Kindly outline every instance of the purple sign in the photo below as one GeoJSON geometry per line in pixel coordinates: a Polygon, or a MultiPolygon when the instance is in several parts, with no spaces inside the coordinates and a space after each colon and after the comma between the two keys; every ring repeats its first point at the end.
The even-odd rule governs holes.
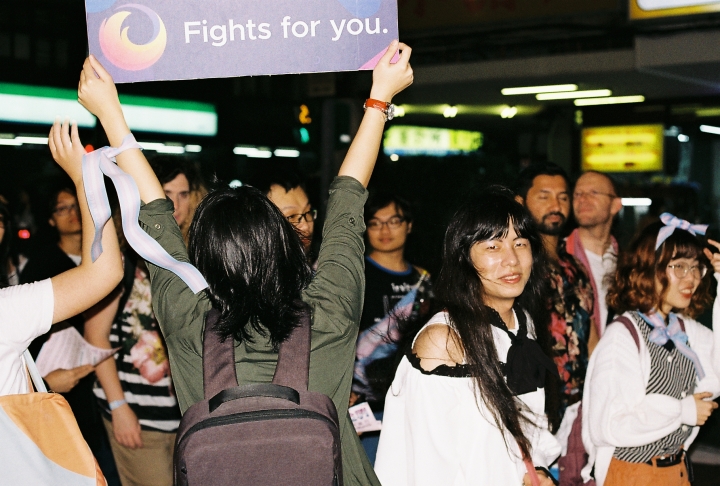
{"type": "Polygon", "coordinates": [[[397,0],[85,0],[86,5],[89,48],[118,83],[159,80],[169,80],[372,69],[393,39],[398,39],[397,0]]]}

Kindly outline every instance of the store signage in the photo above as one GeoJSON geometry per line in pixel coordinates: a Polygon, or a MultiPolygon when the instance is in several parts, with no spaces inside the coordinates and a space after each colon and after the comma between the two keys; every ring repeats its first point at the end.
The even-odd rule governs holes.
{"type": "Polygon", "coordinates": [[[96,56],[117,82],[168,80],[372,69],[393,39],[398,39],[397,6],[396,0],[231,0],[85,0],[86,5],[89,52],[96,56]]]}
{"type": "Polygon", "coordinates": [[[478,150],[483,145],[483,136],[482,132],[410,126],[392,126],[385,132],[384,141],[384,153],[388,155],[417,155],[440,156],[470,153],[478,150]]]}
{"type": "Polygon", "coordinates": [[[720,1],[716,0],[630,0],[629,13],[631,19],[640,19],[678,16],[716,12],[720,11],[720,1]]]}
{"type": "Polygon", "coordinates": [[[603,172],[642,172],[661,171],[663,167],[663,156],[664,126],[659,125],[641,125],[586,128],[582,132],[582,159],[581,163],[583,171],[592,170],[603,172]]]}

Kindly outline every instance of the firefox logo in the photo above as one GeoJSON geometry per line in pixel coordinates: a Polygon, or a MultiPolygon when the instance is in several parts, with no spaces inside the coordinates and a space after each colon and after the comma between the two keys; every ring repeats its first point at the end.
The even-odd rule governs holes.
{"type": "Polygon", "coordinates": [[[114,14],[102,22],[99,31],[100,47],[105,57],[113,64],[119,68],[131,71],[136,71],[148,68],[157,62],[164,52],[167,42],[166,28],[157,13],[145,6],[136,4],[127,4],[117,8],[114,14]],[[122,27],[124,22],[132,13],[124,9],[135,9],[145,14],[151,20],[153,32],[150,41],[144,44],[135,44],[128,37],[129,26],[122,27]]]}

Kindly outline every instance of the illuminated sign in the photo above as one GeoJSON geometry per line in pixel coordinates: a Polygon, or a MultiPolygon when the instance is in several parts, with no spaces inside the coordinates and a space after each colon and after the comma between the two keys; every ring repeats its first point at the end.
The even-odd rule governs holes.
{"type": "Polygon", "coordinates": [[[384,141],[384,152],[388,155],[421,155],[438,156],[462,154],[476,151],[483,145],[483,136],[481,132],[411,126],[393,126],[385,132],[384,141]]]}
{"type": "Polygon", "coordinates": [[[720,1],[714,0],[630,0],[630,19],[640,19],[678,16],[716,12],[720,11],[720,1]]]}
{"type": "Polygon", "coordinates": [[[664,129],[663,125],[637,125],[633,126],[620,126],[587,128],[582,131],[582,171],[593,170],[603,172],[638,172],[661,171],[663,167],[663,147],[664,129]]]}

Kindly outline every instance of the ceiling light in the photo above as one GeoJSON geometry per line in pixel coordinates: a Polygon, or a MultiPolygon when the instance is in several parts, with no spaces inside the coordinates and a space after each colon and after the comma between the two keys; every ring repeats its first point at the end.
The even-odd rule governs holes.
{"type": "Polygon", "coordinates": [[[646,207],[651,206],[652,202],[651,198],[621,198],[621,202],[623,206],[630,206],[634,207],[639,206],[644,206],[646,207]]]}
{"type": "Polygon", "coordinates": [[[341,134],[339,138],[339,141],[342,143],[350,143],[352,140],[351,136],[348,134],[341,134]]]}
{"type": "Polygon", "coordinates": [[[12,139],[0,138],[0,145],[11,146],[21,146],[22,142],[15,140],[17,139],[12,139]]]}
{"type": "Polygon", "coordinates": [[[691,138],[687,135],[683,134],[676,135],[679,142],[688,142],[690,139],[691,138]]]}
{"type": "Polygon", "coordinates": [[[583,98],[606,97],[611,95],[612,91],[608,89],[601,89],[597,90],[589,90],[568,92],[556,93],[543,93],[535,95],[537,100],[551,100],[572,99],[583,98]]]}
{"type": "Polygon", "coordinates": [[[277,157],[299,157],[300,153],[299,151],[295,149],[279,148],[274,151],[274,155],[277,157]]]}
{"type": "Polygon", "coordinates": [[[576,91],[579,87],[574,84],[565,84],[561,85],[555,85],[537,86],[525,87],[505,88],[500,91],[504,95],[522,95],[526,94],[549,93],[559,92],[576,91]]]}
{"type": "Polygon", "coordinates": [[[194,153],[198,153],[201,152],[202,148],[200,145],[195,145],[189,144],[184,147],[186,152],[194,153]]]}
{"type": "Polygon", "coordinates": [[[633,96],[605,97],[603,98],[576,99],[573,103],[577,106],[608,105],[611,104],[636,103],[640,103],[645,101],[645,97],[641,95],[635,95],[633,96]]]}
{"type": "Polygon", "coordinates": [[[716,134],[720,135],[720,127],[713,126],[707,125],[700,125],[699,130],[702,132],[707,133],[716,134]]]}
{"type": "Polygon", "coordinates": [[[242,186],[243,185],[241,181],[237,179],[233,179],[235,180],[230,181],[229,186],[231,188],[238,188],[242,186]]]}
{"type": "Polygon", "coordinates": [[[396,162],[399,160],[399,156],[396,154],[391,154],[389,157],[391,161],[396,162]]]}
{"type": "Polygon", "coordinates": [[[402,105],[396,105],[395,108],[394,117],[396,118],[405,116],[405,110],[402,105]]]}
{"type": "Polygon", "coordinates": [[[20,144],[40,144],[44,145],[48,143],[48,137],[28,136],[17,136],[14,140],[20,144]]]}
{"type": "Polygon", "coordinates": [[[517,108],[513,106],[514,107],[506,106],[508,107],[503,108],[500,114],[501,118],[505,119],[509,119],[514,117],[517,113],[517,108]]]}
{"type": "Polygon", "coordinates": [[[444,109],[443,114],[444,118],[453,118],[457,115],[458,109],[457,107],[453,106],[448,106],[444,109]]]}
{"type": "Polygon", "coordinates": [[[237,155],[244,155],[251,158],[268,158],[272,157],[272,152],[269,148],[265,147],[260,147],[241,145],[242,146],[237,146],[233,149],[233,153],[237,155]]]}

